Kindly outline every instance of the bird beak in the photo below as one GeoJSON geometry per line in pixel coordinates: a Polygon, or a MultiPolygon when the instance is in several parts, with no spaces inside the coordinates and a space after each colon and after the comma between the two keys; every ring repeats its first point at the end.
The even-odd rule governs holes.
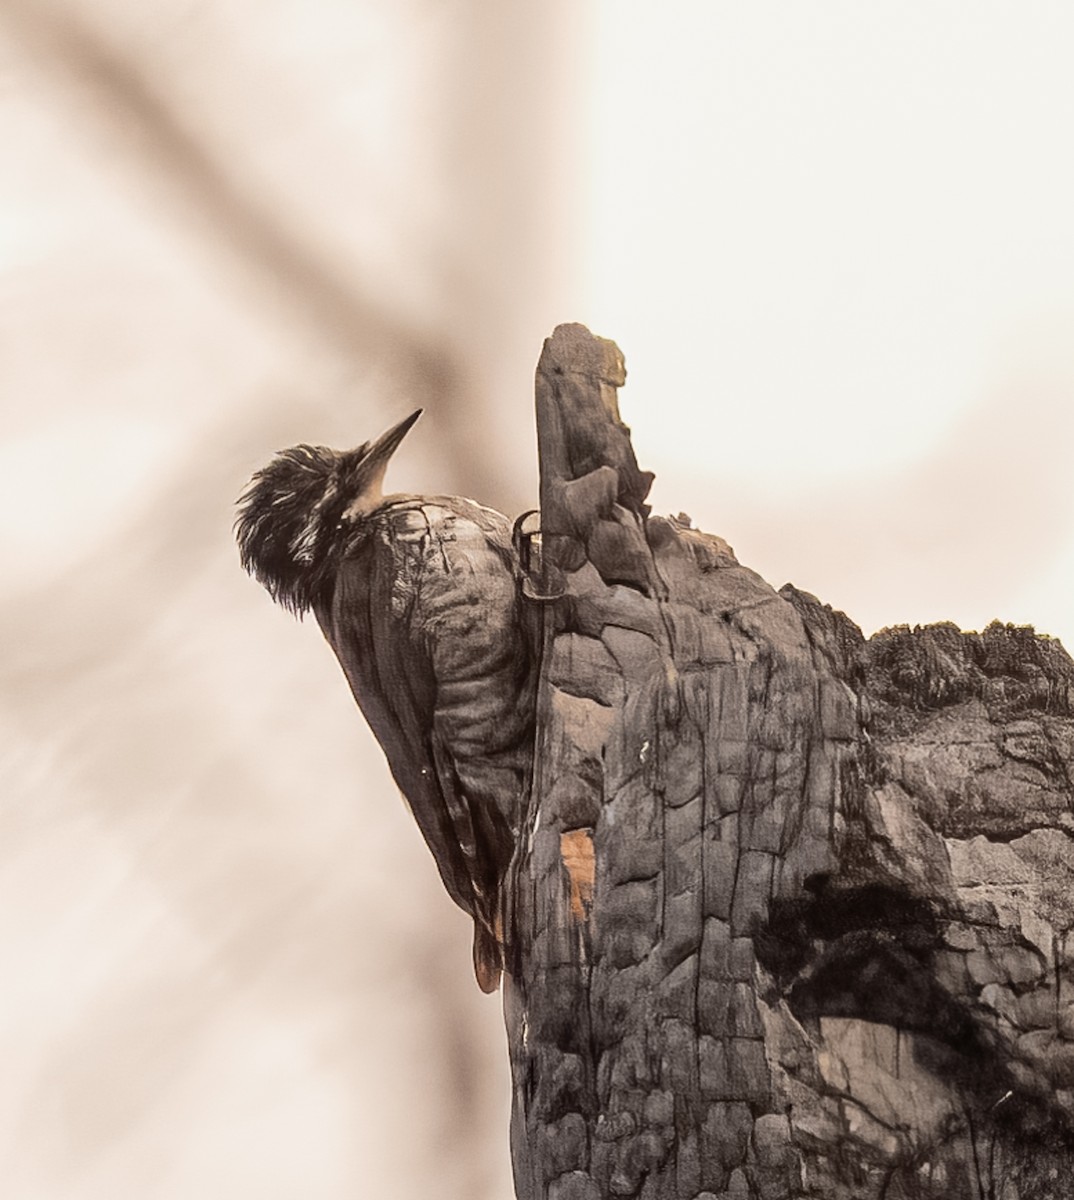
{"type": "Polygon", "coordinates": [[[379,437],[376,441],[371,444],[362,461],[362,467],[372,469],[386,464],[411,428],[422,414],[423,409],[418,409],[379,437]]]}
{"type": "Polygon", "coordinates": [[[352,482],[354,488],[353,499],[344,514],[350,519],[356,519],[378,507],[383,499],[383,481],[390,458],[422,413],[420,408],[380,436],[365,452],[357,466],[352,482]]]}

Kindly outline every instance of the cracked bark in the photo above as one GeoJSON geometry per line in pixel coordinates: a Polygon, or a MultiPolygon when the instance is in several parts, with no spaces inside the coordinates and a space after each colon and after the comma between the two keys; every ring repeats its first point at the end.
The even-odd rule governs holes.
{"type": "Polygon", "coordinates": [[[788,585],[778,592],[738,562],[724,541],[690,528],[688,519],[652,517],[644,502],[652,477],[639,470],[615,398],[626,374],[617,347],[578,326],[560,326],[546,344],[536,375],[541,481],[540,578],[532,582],[542,647],[533,792],[508,879],[506,1014],[514,1087],[512,1146],[519,1200],[728,1200],[1067,1197],[1074,1193],[1074,872],[1072,799],[1074,667],[1058,642],[998,623],[975,635],[949,625],[883,631],[867,641],[850,619],[788,585]]]}

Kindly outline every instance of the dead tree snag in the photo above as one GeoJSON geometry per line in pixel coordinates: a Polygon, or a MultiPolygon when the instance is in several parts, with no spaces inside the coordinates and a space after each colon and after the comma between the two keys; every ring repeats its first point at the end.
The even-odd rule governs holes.
{"type": "Polygon", "coordinates": [[[534,771],[529,808],[509,876],[509,953],[505,1003],[514,1082],[513,1151],[519,1200],[782,1200],[793,1197],[1001,1198],[1074,1195],[1074,1003],[1066,941],[1074,913],[1072,665],[1058,643],[998,624],[975,636],[949,626],[885,631],[867,642],[849,619],[788,586],[779,593],[737,561],[726,543],[678,520],[650,516],[644,502],[652,477],[639,470],[615,397],[626,375],[618,348],[578,326],[560,326],[546,344],[537,372],[541,507],[542,637],[534,771]]]}

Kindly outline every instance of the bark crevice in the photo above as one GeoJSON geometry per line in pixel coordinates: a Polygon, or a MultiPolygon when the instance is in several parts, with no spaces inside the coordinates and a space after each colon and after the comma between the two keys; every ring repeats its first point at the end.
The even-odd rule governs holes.
{"type": "Polygon", "coordinates": [[[618,348],[579,326],[560,326],[546,344],[537,373],[537,415],[542,477],[539,573],[541,659],[534,779],[527,818],[508,879],[510,960],[505,1005],[515,1090],[512,1141],[519,1200],[874,1200],[1011,1200],[1074,1195],[1074,795],[1074,665],[1057,641],[999,622],[971,635],[950,624],[884,630],[868,640],[847,616],[788,584],[778,592],[738,563],[725,541],[692,529],[688,518],[651,517],[645,501],[653,476],[639,469],[615,396],[626,375],[618,348]]]}

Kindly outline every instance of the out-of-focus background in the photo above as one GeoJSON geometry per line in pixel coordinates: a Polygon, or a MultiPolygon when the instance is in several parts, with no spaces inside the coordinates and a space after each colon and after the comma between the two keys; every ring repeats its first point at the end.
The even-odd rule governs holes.
{"type": "Polygon", "coordinates": [[[1074,498],[1068,483],[1074,411],[1074,11],[1066,4],[897,3],[580,0],[1,0],[0,5],[0,298],[3,790],[0,806],[0,1194],[12,1200],[337,1200],[352,1197],[508,1200],[508,1078],[497,1000],[479,996],[470,972],[467,920],[451,906],[317,628],[297,625],[239,571],[230,530],[237,491],[275,449],[300,441],[353,445],[419,405],[427,407],[389,479],[399,490],[462,491],[513,514],[535,502],[531,377],[542,339],[558,321],[581,320],[623,346],[631,378],[620,400],[660,511],[686,510],[777,586],[790,579],[873,628],[948,618],[975,629],[996,615],[1074,640],[1074,498]]]}

